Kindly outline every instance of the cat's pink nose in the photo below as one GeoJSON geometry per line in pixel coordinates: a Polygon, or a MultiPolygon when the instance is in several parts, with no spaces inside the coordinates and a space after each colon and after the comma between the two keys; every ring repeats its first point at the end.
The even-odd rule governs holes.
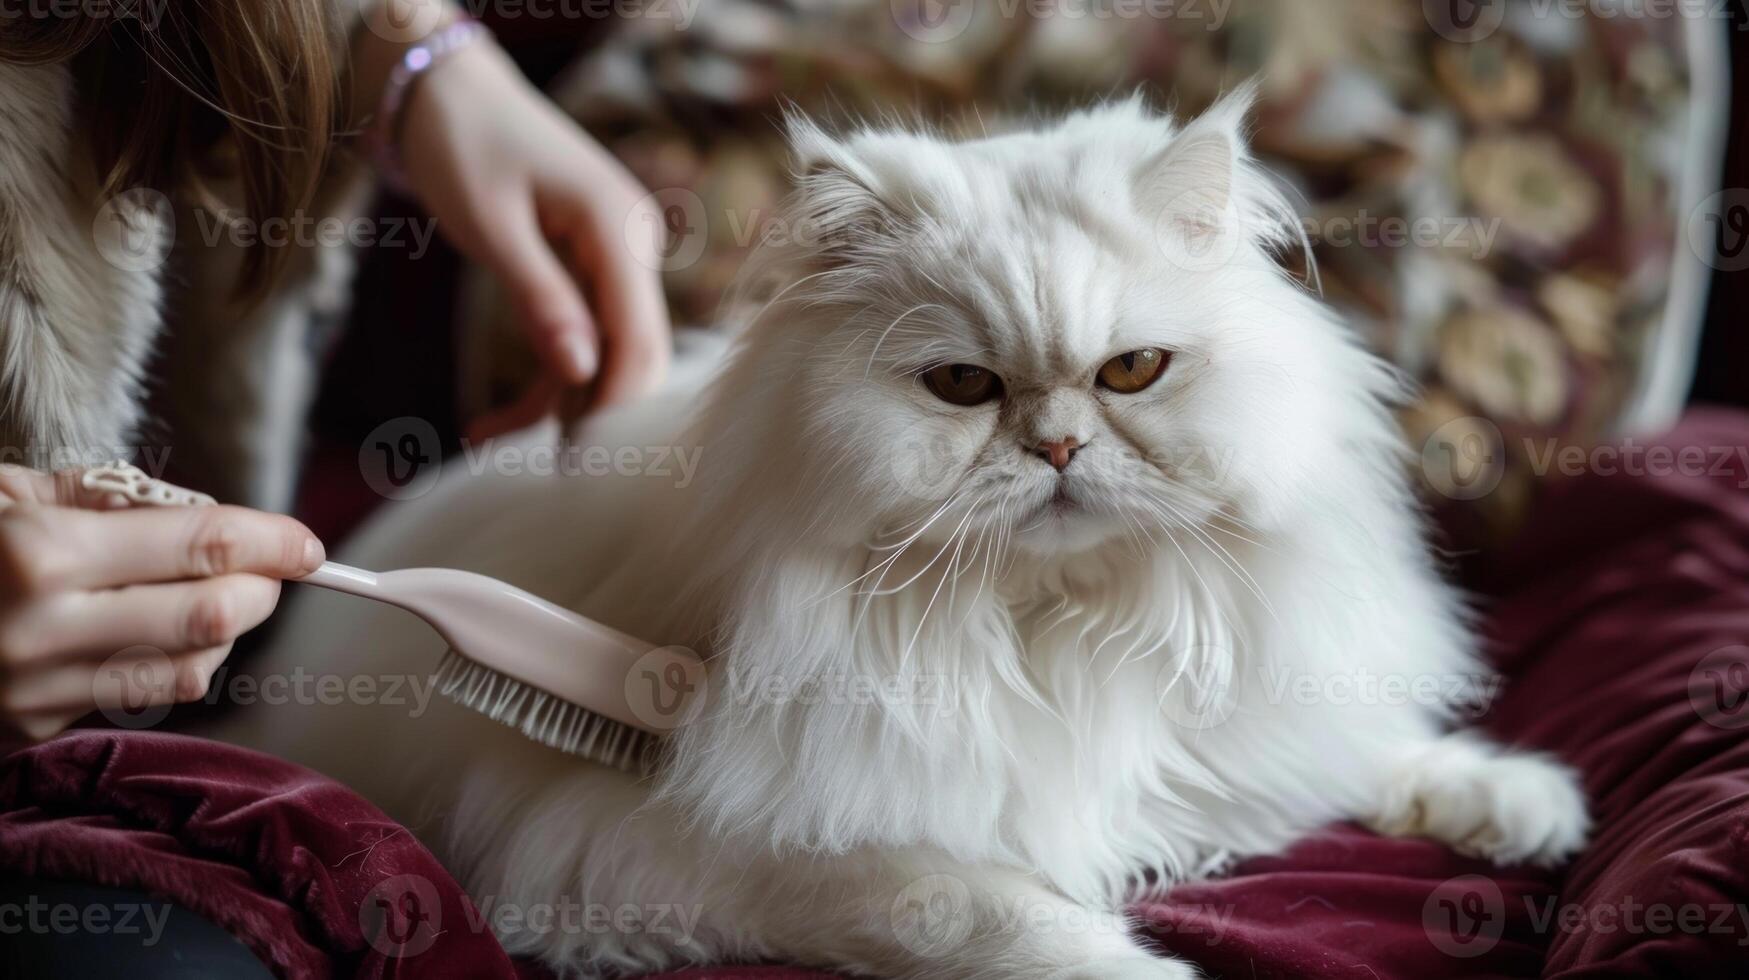
{"type": "Polygon", "coordinates": [[[1064,471],[1082,444],[1074,436],[1066,436],[1061,439],[1042,441],[1032,451],[1041,458],[1045,459],[1059,472],[1064,471]]]}

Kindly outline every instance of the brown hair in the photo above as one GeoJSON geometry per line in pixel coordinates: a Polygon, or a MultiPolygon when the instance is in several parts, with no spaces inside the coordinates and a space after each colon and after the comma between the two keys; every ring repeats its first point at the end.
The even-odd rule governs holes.
{"type": "MultiPolygon", "coordinates": [[[[113,0],[99,11],[75,16],[15,15],[0,21],[0,60],[31,64],[70,62],[79,85],[79,121],[87,133],[99,174],[102,198],[135,186],[192,193],[209,202],[211,181],[235,175],[241,183],[243,211],[255,222],[291,214],[310,204],[326,165],[337,114],[340,83],[329,0],[113,0]]],[[[285,249],[267,249],[258,244],[247,252],[237,288],[239,296],[260,297],[286,259],[285,249]]]]}

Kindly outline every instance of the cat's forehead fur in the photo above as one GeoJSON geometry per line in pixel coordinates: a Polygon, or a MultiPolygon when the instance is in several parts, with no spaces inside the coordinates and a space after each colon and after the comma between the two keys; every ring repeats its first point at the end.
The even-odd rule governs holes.
{"type": "Polygon", "coordinates": [[[1161,340],[1162,312],[1195,306],[1185,270],[1163,269],[1158,237],[1161,208],[1194,182],[1227,179],[1243,159],[1239,128],[1251,96],[1240,93],[1192,123],[1181,126],[1135,97],[1073,114],[1052,125],[955,141],[927,132],[869,128],[836,138],[804,120],[791,123],[799,173],[816,176],[815,193],[861,194],[872,224],[905,229],[896,241],[891,272],[908,280],[904,294],[940,304],[928,344],[944,360],[961,360],[1049,378],[1079,376],[1114,354],[1161,340]],[[1228,172],[1211,176],[1166,165],[1176,146],[1195,138],[1212,138],[1229,159],[1228,172]]]}

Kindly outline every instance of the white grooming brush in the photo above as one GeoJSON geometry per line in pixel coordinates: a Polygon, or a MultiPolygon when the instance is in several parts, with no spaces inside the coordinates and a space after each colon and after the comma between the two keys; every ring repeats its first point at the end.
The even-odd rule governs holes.
{"type": "Polygon", "coordinates": [[[648,769],[661,738],[689,719],[702,702],[703,664],[691,651],[678,647],[658,647],[605,626],[496,579],[455,569],[421,568],[376,573],[328,561],[299,582],[380,601],[405,609],[431,625],[450,645],[434,677],[441,694],[514,728],[536,742],[626,770],[648,769]]]}
{"type": "MultiPolygon", "coordinates": [[[[655,646],[605,626],[496,579],[455,569],[423,568],[377,573],[328,561],[299,582],[388,603],[411,612],[432,626],[450,645],[433,678],[443,695],[518,730],[533,741],[625,770],[648,769],[661,738],[691,719],[701,706],[705,682],[703,663],[689,649],[655,646]]],[[[134,503],[156,506],[212,506],[213,498],[160,481],[124,462],[87,470],[81,477],[84,488],[112,492],[134,503]]]]}

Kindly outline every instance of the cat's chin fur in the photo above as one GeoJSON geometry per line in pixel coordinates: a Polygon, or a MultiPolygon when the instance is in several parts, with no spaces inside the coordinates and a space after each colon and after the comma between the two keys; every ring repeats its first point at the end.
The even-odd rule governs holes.
{"type": "MultiPolygon", "coordinates": [[[[1063,928],[1080,911],[1120,909],[1148,877],[1182,881],[1241,855],[1273,852],[1330,820],[1360,819],[1391,833],[1426,833],[1497,860],[1557,862],[1582,844],[1586,809],[1570,771],[1450,729],[1463,695],[1490,691],[1457,599],[1430,563],[1389,409],[1400,385],[1316,299],[1279,273],[1269,252],[1292,242],[1292,216],[1243,150],[1243,93],[1182,128],[1129,100],[1035,131],[957,144],[922,134],[863,132],[841,140],[798,122],[799,196],[789,218],[811,231],[768,246],[748,281],[789,287],[749,322],[727,355],[710,342],[687,354],[669,395],[596,421],[584,443],[699,448],[697,478],[448,477],[435,493],[377,520],[347,556],[372,568],[445,563],[497,574],[653,641],[691,645],[713,658],[704,712],[671,740],[665,767],[645,783],[540,748],[465,710],[437,703],[419,719],[387,705],[309,705],[247,711],[225,734],[331,771],[411,823],[490,904],[527,906],[569,901],[698,913],[684,933],[670,929],[505,931],[507,948],[602,972],[766,956],[891,976],[1192,976],[1184,964],[1151,956],[1120,928],[1063,928]],[[980,363],[1002,374],[1009,391],[995,406],[947,407],[914,380],[924,368],[946,362],[980,363]],[[1146,392],[1118,397],[1091,384],[1106,357],[1149,345],[1176,351],[1165,377],[1146,392]],[[1086,445],[1061,477],[1032,451],[1034,441],[1071,433],[1086,445]]],[[[304,597],[264,670],[428,674],[438,643],[405,618],[326,596],[304,597]]]]}

